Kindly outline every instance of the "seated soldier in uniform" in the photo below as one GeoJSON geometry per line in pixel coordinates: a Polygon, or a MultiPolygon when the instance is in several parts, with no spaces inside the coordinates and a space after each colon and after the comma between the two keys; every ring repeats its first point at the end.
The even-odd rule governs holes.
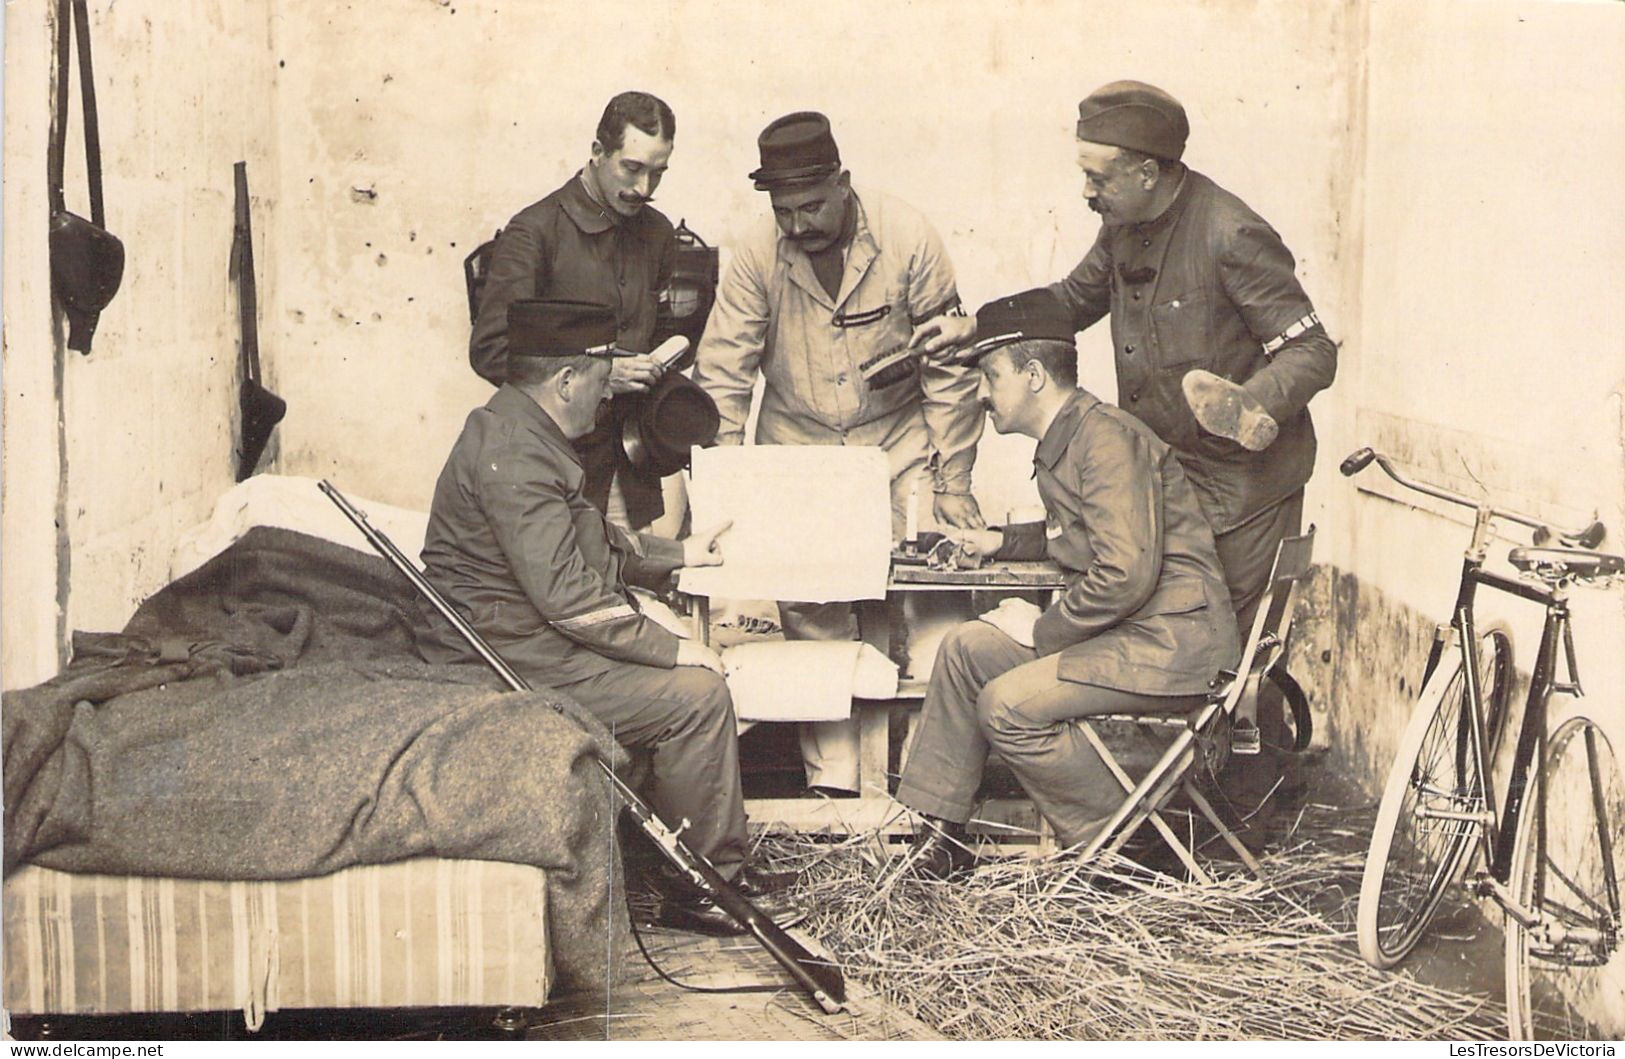
{"type": "Polygon", "coordinates": [[[964,552],[1000,559],[1051,559],[1063,568],[1067,585],[1047,611],[1015,598],[952,631],[941,644],[897,797],[930,824],[910,858],[914,872],[948,879],[974,863],[964,835],[989,750],[997,751],[1065,846],[1090,840],[1121,802],[1123,792],[1072,720],[1098,714],[1189,710],[1201,703],[1215,673],[1236,663],[1240,652],[1237,627],[1212,536],[1180,464],[1167,445],[1136,418],[1077,387],[1073,320],[1050,291],[1036,290],[991,302],[978,312],[975,343],[963,356],[981,367],[981,399],[999,433],[1020,433],[1036,439],[1035,476],[1046,514],[1045,523],[951,533],[964,552]]]}
{"type": "MultiPolygon", "coordinates": [[[[590,431],[609,391],[611,357],[630,355],[616,348],[616,316],[609,306],[583,302],[520,300],[508,310],[508,379],[484,406],[471,412],[436,483],[422,555],[426,577],[522,677],[569,696],[603,721],[621,744],[652,753],[652,807],[670,828],[686,827],[683,839],[776,920],[786,919],[790,909],[778,895],[765,894],[766,878],[745,867],[748,845],[732,703],[718,655],[704,644],[680,638],[642,614],[627,584],[660,585],[679,567],[721,564],[720,528],[679,541],[626,532],[608,522],[584,494],[583,465],[571,442],[590,431]]],[[[743,932],[718,906],[670,879],[661,917],[670,925],[716,933],[743,932]]],[[[478,661],[472,650],[438,614],[428,613],[419,648],[433,664],[478,661]]]]}

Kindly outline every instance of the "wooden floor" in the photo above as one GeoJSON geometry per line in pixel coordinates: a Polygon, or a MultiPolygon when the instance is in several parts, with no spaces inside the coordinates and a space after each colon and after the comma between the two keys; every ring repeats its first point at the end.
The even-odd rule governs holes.
{"type": "MultiPolygon", "coordinates": [[[[766,987],[767,991],[727,993],[690,992],[661,979],[634,948],[628,955],[630,980],[616,989],[607,1004],[602,997],[559,999],[533,1015],[523,1034],[527,1040],[867,1040],[945,1040],[929,1027],[888,1006],[849,981],[849,1011],[829,1016],[807,997],[751,938],[716,938],[659,929],[641,929],[650,956],[671,977],[690,985],[712,988],[766,987]]],[[[819,947],[804,932],[791,932],[814,953],[819,947]]]]}

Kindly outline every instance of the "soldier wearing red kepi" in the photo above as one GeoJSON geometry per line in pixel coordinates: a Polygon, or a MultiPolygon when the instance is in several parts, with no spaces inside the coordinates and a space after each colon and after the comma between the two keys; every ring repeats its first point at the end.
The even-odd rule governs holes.
{"type": "MultiPolygon", "coordinates": [[[[628,584],[658,587],[679,567],[721,565],[721,526],[680,541],[620,530],[587,497],[587,475],[573,442],[591,430],[610,389],[612,358],[633,356],[617,347],[617,314],[610,304],[519,299],[507,310],[505,382],[484,406],[471,412],[435,486],[422,555],[425,576],[522,678],[566,694],[605,723],[621,744],[651,753],[651,805],[670,828],[685,827],[684,840],[776,921],[792,913],[777,895],[764,893],[773,880],[746,867],[748,840],[737,753],[736,722],[720,659],[708,646],[677,636],[642,614],[628,584]]],[[[669,879],[662,915],[669,925],[715,933],[741,933],[743,928],[704,895],[669,879]]],[[[417,635],[420,653],[435,665],[478,661],[471,648],[439,614],[428,609],[417,635]]]]}
{"type": "MultiPolygon", "coordinates": [[[[1049,288],[1061,299],[1079,331],[1110,315],[1120,405],[1150,427],[1179,457],[1213,532],[1241,629],[1249,630],[1280,540],[1300,532],[1304,486],[1313,469],[1316,443],[1307,403],[1335,376],[1337,352],[1294,272],[1294,258],[1274,229],[1238,198],[1181,162],[1190,128],[1183,107],[1168,93],[1138,81],[1107,83],[1080,102],[1076,159],[1085,179],[1084,198],[1104,222],[1093,245],[1072,273],[1049,288]]],[[[968,322],[947,317],[925,324],[924,348],[930,353],[959,344],[972,332],[968,322]]],[[[1273,780],[1273,757],[1241,758],[1247,793],[1263,793],[1273,780]]],[[[1257,720],[1265,745],[1281,743],[1280,699],[1266,695],[1257,720]]]]}
{"type": "Polygon", "coordinates": [[[962,550],[999,559],[1051,559],[1063,569],[1066,586],[1047,610],[1014,598],[952,631],[940,645],[897,799],[935,822],[909,860],[914,871],[931,877],[949,877],[970,863],[963,835],[989,750],[996,750],[1065,846],[1091,840],[1122,799],[1122,790],[1073,720],[1096,714],[1186,711],[1204,702],[1211,678],[1239,656],[1238,635],[1210,530],[1179,460],[1142,422],[1076,387],[1076,353],[1071,313],[1049,290],[1035,290],[987,304],[977,314],[976,344],[961,359],[979,363],[981,396],[999,433],[1021,433],[1037,440],[1033,469],[1047,520],[1029,525],[949,531],[962,550]]]}

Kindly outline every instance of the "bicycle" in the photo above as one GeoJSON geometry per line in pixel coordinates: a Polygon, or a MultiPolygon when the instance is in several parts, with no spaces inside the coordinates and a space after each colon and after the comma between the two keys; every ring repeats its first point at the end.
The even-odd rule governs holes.
{"type": "Polygon", "coordinates": [[[1374,462],[1401,486],[1476,511],[1451,620],[1437,629],[1419,696],[1385,784],[1363,872],[1356,922],[1360,955],[1376,968],[1388,969],[1412,952],[1448,890],[1480,853],[1483,866],[1467,882],[1470,895],[1494,902],[1504,912],[1508,1023],[1512,1039],[1625,1032],[1625,948],[1621,934],[1621,880],[1625,875],[1625,785],[1610,741],[1594,720],[1575,714],[1547,734],[1548,708],[1552,694],[1582,695],[1567,597],[1573,585],[1604,586],[1625,577],[1625,558],[1593,550],[1606,533],[1600,522],[1578,531],[1553,530],[1541,520],[1403,477],[1385,456],[1365,447],[1344,460],[1341,473],[1351,477],[1374,462]],[[1507,723],[1513,671],[1511,637],[1503,625],[1477,626],[1473,605],[1480,586],[1543,605],[1544,624],[1501,808],[1497,811],[1492,765],[1507,723]],[[1495,519],[1533,529],[1533,546],[1512,548],[1507,559],[1520,574],[1516,580],[1483,568],[1495,519]],[[1560,649],[1568,679],[1557,679],[1560,649]]]}

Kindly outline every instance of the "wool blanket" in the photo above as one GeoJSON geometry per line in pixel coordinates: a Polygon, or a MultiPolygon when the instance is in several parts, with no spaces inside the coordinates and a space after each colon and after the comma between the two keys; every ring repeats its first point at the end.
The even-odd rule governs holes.
{"type": "Polygon", "coordinates": [[[3,698],[5,871],[29,861],[64,871],[253,880],[316,877],[346,867],[426,855],[519,862],[546,869],[557,978],[565,989],[603,988],[626,928],[611,798],[594,758],[624,766],[627,758],[602,726],[574,702],[550,690],[510,693],[484,668],[427,666],[415,654],[411,629],[416,602],[410,585],[382,559],[289,530],[261,527],[147,600],[120,634],[75,634],[72,662],[53,680],[3,698]]]}

